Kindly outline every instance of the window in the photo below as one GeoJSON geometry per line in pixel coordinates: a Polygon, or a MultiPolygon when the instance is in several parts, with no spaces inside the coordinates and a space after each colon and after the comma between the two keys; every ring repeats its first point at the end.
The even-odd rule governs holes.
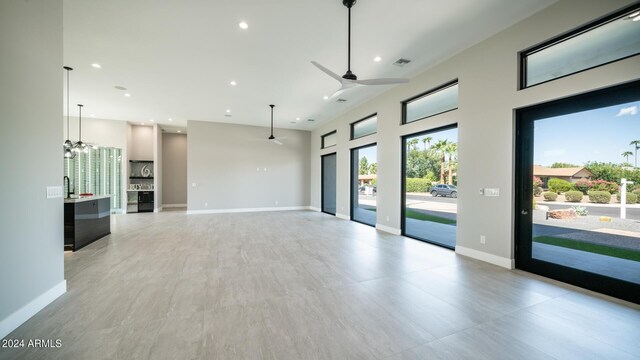
{"type": "Polygon", "coordinates": [[[636,4],[635,7],[626,9],[586,25],[573,31],[545,42],[521,53],[521,89],[549,81],[636,55],[640,53],[640,8],[636,4]]]}
{"type": "Polygon", "coordinates": [[[377,114],[373,114],[373,115],[357,121],[351,124],[351,140],[352,140],[369,135],[377,133],[377,114]]]}
{"type": "Polygon", "coordinates": [[[351,150],[351,220],[375,227],[376,223],[377,197],[377,171],[378,167],[377,158],[377,148],[376,144],[372,144],[357,148],[351,150]]]}
{"type": "Polygon", "coordinates": [[[458,81],[454,80],[435,89],[431,90],[416,97],[407,100],[402,103],[403,115],[402,123],[405,124],[409,123],[443,113],[452,110],[457,109],[458,105],[458,81]]]}
{"type": "Polygon", "coordinates": [[[321,139],[321,147],[322,149],[337,145],[337,131],[334,131],[329,133],[322,136],[321,139]]]}

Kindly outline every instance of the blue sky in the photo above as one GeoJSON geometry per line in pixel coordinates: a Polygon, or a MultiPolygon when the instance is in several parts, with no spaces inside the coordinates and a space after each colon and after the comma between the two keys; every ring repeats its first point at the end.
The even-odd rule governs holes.
{"type": "MultiPolygon", "coordinates": [[[[619,105],[535,121],[534,164],[548,166],[555,162],[562,162],[583,165],[588,161],[621,163],[626,160],[620,155],[625,151],[635,151],[629,143],[634,140],[640,140],[640,102],[633,102],[619,105]]],[[[630,155],[629,162],[634,164],[634,158],[630,155]]]]}

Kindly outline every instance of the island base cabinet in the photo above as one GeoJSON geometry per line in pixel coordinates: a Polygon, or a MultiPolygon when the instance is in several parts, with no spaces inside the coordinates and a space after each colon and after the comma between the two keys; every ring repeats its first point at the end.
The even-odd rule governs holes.
{"type": "Polygon", "coordinates": [[[64,206],[64,213],[65,249],[69,249],[75,251],[109,234],[110,234],[110,197],[99,199],[65,203],[64,206]]]}

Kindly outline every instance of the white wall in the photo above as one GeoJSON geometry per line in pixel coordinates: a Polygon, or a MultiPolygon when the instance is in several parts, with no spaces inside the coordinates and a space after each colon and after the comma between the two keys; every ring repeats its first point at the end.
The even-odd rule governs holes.
{"type": "Polygon", "coordinates": [[[162,191],[163,206],[170,205],[187,205],[187,135],[183,133],[164,133],[162,144],[162,182],[163,186],[162,191]]]}
{"type": "Polygon", "coordinates": [[[162,209],[163,198],[162,194],[163,184],[162,178],[163,170],[163,143],[162,130],[156,123],[153,127],[153,149],[154,171],[154,209],[156,212],[162,209]]]}
{"type": "Polygon", "coordinates": [[[283,147],[266,140],[269,134],[269,128],[194,121],[188,121],[188,128],[188,212],[219,211],[281,207],[305,207],[309,205],[309,143],[310,133],[306,131],[276,129],[275,135],[286,137],[283,147]],[[191,187],[192,183],[196,183],[196,187],[191,187]]]}
{"type": "Polygon", "coordinates": [[[338,212],[346,216],[349,211],[349,149],[373,141],[378,142],[378,224],[396,231],[400,230],[401,186],[401,136],[458,122],[459,189],[456,251],[507,267],[511,267],[514,256],[513,239],[514,118],[513,109],[599,88],[639,78],[640,56],[634,57],[517,92],[518,66],[518,52],[631,3],[627,0],[562,0],[506,30],[460,53],[413,78],[409,84],[397,87],[313,131],[311,159],[311,207],[320,207],[320,155],[338,150],[337,198],[338,212]],[[460,84],[459,109],[410,124],[401,126],[401,101],[457,78],[460,84]],[[378,112],[378,134],[365,140],[348,141],[349,123],[378,112]],[[338,146],[320,151],[320,135],[338,129],[338,146]],[[477,194],[479,188],[494,187],[500,189],[500,197],[483,197],[477,194]],[[486,235],[486,245],[480,245],[480,235],[486,235]]]}
{"type": "Polygon", "coordinates": [[[62,186],[63,172],[62,134],[63,92],[62,33],[62,0],[36,0],[31,1],[0,1],[0,50],[2,62],[0,69],[0,163],[2,174],[0,178],[0,196],[2,207],[0,219],[0,338],[2,338],[42,308],[66,291],[63,257],[63,198],[46,199],[46,186],[62,186]]]}
{"type": "Polygon", "coordinates": [[[155,138],[154,127],[150,126],[131,125],[131,132],[130,145],[128,153],[130,160],[154,160],[154,148],[155,138]]]}

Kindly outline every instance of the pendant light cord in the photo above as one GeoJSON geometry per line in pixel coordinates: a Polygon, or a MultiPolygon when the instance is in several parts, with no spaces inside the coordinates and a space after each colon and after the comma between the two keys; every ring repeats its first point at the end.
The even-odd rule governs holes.
{"type": "Polygon", "coordinates": [[[271,137],[273,137],[273,110],[275,105],[270,105],[271,109],[271,137]]]}

